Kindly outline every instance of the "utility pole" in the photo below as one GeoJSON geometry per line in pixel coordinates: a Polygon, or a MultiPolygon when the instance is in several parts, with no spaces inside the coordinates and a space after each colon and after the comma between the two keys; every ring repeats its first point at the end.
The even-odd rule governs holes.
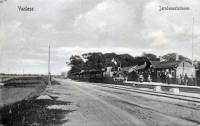
{"type": "Polygon", "coordinates": [[[194,25],[194,18],[193,16],[192,27],[192,67],[193,65],[193,57],[194,53],[193,55],[194,51],[193,53],[194,48],[193,41],[193,37],[194,25]]]}
{"type": "Polygon", "coordinates": [[[51,86],[51,77],[50,64],[50,43],[49,45],[48,58],[48,86],[51,86]]]}
{"type": "MultiPolygon", "coordinates": [[[[193,38],[194,30],[194,18],[193,16],[192,25],[192,65],[194,68],[192,71],[192,76],[194,72],[194,76],[196,76],[193,78],[197,79],[196,72],[196,68],[195,70],[194,64],[193,60],[195,59],[193,59],[194,55],[193,49],[194,51],[194,45],[193,40],[194,42],[193,38]]],[[[195,82],[195,86],[197,86],[197,82],[195,80],[194,84],[195,82]]]]}

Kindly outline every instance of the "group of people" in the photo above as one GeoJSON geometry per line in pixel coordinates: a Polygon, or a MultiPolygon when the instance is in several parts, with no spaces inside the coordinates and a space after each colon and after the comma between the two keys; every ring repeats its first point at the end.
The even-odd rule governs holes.
{"type": "Polygon", "coordinates": [[[168,84],[172,83],[172,79],[173,77],[171,73],[169,72],[161,72],[160,75],[160,79],[162,83],[168,83],[168,84]]]}
{"type": "Polygon", "coordinates": [[[181,75],[175,77],[175,75],[169,71],[160,71],[157,75],[157,76],[151,75],[153,74],[149,71],[141,71],[139,72],[134,72],[128,76],[128,75],[120,73],[117,74],[117,73],[113,76],[113,80],[115,81],[119,81],[123,80],[127,81],[128,80],[133,81],[146,82],[150,82],[154,81],[164,83],[171,84],[175,84],[175,83],[183,85],[188,85],[190,81],[189,82],[189,78],[187,74],[188,73],[183,74],[179,74],[181,75]],[[133,74],[134,73],[136,74],[133,74]],[[133,76],[130,76],[131,75],[133,76]]]}
{"type": "MultiPolygon", "coordinates": [[[[160,75],[160,79],[162,83],[168,83],[169,84],[173,83],[173,78],[176,78],[174,77],[173,76],[170,72],[161,72],[160,75]]],[[[188,85],[189,79],[188,75],[187,74],[186,72],[185,74],[182,75],[181,73],[179,76],[180,77],[176,77],[180,80],[179,81],[178,83],[182,85],[188,85]]],[[[176,83],[175,81],[174,83],[176,83]]]]}
{"type": "MultiPolygon", "coordinates": [[[[161,72],[160,75],[160,79],[162,83],[166,83],[170,84],[173,83],[172,79],[176,77],[173,77],[171,73],[168,72],[164,73],[166,72],[161,72]]],[[[188,73],[182,74],[184,75],[180,74],[178,78],[179,80],[179,82],[178,83],[182,85],[188,85],[189,79],[188,75],[187,74],[188,73]]],[[[174,83],[176,83],[175,81],[174,83]]]]}
{"type": "Polygon", "coordinates": [[[180,74],[179,81],[180,84],[183,85],[188,85],[189,78],[187,74],[184,75],[184,76],[180,74]]]}
{"type": "MultiPolygon", "coordinates": [[[[177,82],[174,82],[175,80],[174,81],[175,77],[169,72],[160,72],[159,77],[161,82],[164,83],[170,84],[175,83],[177,83],[177,82]]],[[[152,82],[152,77],[150,73],[146,73],[140,72],[142,73],[138,73],[138,81],[141,82],[152,82]]],[[[180,74],[180,77],[179,75],[178,79],[178,84],[184,85],[188,85],[189,79],[188,75],[187,74],[186,72],[184,75],[180,74]]]]}
{"type": "MultiPolygon", "coordinates": [[[[160,76],[160,81],[163,83],[168,83],[168,84],[172,83],[172,79],[173,77],[171,73],[169,72],[161,72],[159,76],[160,76]]],[[[144,72],[138,74],[138,78],[140,82],[145,82],[143,81],[148,82],[152,82],[152,77],[150,73],[142,73],[144,72]]]]}
{"type": "Polygon", "coordinates": [[[139,82],[143,82],[144,81],[148,82],[152,82],[152,77],[150,73],[140,73],[139,72],[138,77],[139,82]]]}

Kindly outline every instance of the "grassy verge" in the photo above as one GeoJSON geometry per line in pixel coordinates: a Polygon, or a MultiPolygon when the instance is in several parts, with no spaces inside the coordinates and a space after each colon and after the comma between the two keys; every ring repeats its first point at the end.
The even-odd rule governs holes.
{"type": "Polygon", "coordinates": [[[56,99],[50,100],[45,99],[41,100],[37,100],[36,97],[32,97],[32,98],[18,102],[8,106],[3,107],[0,111],[1,115],[1,119],[0,121],[2,126],[47,126],[63,124],[63,123],[69,121],[67,120],[68,119],[64,120],[65,115],[73,111],[74,110],[68,110],[52,109],[48,109],[47,106],[52,105],[69,105],[72,103],[70,102],[56,101],[56,99]]]}

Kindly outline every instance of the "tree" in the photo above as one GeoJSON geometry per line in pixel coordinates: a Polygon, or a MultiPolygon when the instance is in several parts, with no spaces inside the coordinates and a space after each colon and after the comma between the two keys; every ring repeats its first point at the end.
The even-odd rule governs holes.
{"type": "Polygon", "coordinates": [[[150,63],[149,59],[147,57],[141,56],[137,56],[139,57],[135,57],[135,62],[134,60],[136,66],[137,65],[142,65],[146,62],[148,65],[150,63]]]}
{"type": "Polygon", "coordinates": [[[198,70],[200,70],[200,61],[195,60],[194,63],[195,68],[198,70]]]}
{"type": "Polygon", "coordinates": [[[105,64],[106,67],[112,66],[113,67],[117,66],[112,62],[113,59],[117,61],[118,63],[119,58],[118,60],[118,55],[114,53],[105,53],[104,55],[106,59],[105,64]]]}
{"type": "Polygon", "coordinates": [[[113,53],[108,53],[104,54],[104,55],[106,59],[106,66],[110,66],[117,67],[121,66],[124,67],[133,66],[134,64],[134,57],[130,56],[132,55],[126,54],[120,54],[120,55],[113,53]],[[112,61],[113,58],[117,63],[118,64],[114,64],[112,61]]]}
{"type": "Polygon", "coordinates": [[[163,58],[167,61],[173,62],[171,61],[176,61],[176,56],[178,55],[179,58],[178,61],[184,61],[182,60],[191,61],[189,58],[183,56],[176,53],[169,53],[161,57],[163,58]]]}
{"type": "Polygon", "coordinates": [[[159,57],[158,59],[157,56],[151,53],[144,53],[143,56],[146,57],[151,61],[159,61],[159,57]]]}
{"type": "Polygon", "coordinates": [[[105,68],[105,64],[106,60],[104,55],[102,53],[98,52],[96,53],[88,53],[82,54],[82,55],[86,61],[83,66],[84,69],[87,70],[91,70],[93,69],[98,70],[102,70],[100,69],[105,68]]]}
{"type": "Polygon", "coordinates": [[[70,58],[70,62],[69,63],[65,63],[71,66],[70,74],[71,73],[80,72],[83,68],[84,62],[80,56],[78,55],[72,55],[70,58]]]}
{"type": "Polygon", "coordinates": [[[122,55],[118,55],[119,59],[121,63],[122,68],[123,67],[127,67],[135,65],[135,58],[128,54],[120,54],[122,55]]]}

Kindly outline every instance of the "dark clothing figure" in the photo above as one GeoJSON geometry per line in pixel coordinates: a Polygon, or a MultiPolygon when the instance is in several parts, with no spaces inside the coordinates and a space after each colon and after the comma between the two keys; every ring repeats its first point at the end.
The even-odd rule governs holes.
{"type": "Polygon", "coordinates": [[[134,71],[129,74],[128,75],[128,80],[131,81],[138,81],[138,74],[134,71]]]}
{"type": "Polygon", "coordinates": [[[187,85],[188,85],[188,79],[189,79],[187,75],[188,74],[185,74],[184,79],[184,84],[187,85]]]}
{"type": "Polygon", "coordinates": [[[162,83],[166,83],[166,76],[164,72],[162,72],[160,76],[161,80],[162,83]]]}
{"type": "Polygon", "coordinates": [[[179,81],[180,79],[179,83],[182,85],[184,85],[184,79],[182,75],[180,73],[180,77],[179,81]]]}
{"type": "Polygon", "coordinates": [[[148,73],[145,72],[143,75],[145,83],[146,82],[148,81],[148,73]]]}

